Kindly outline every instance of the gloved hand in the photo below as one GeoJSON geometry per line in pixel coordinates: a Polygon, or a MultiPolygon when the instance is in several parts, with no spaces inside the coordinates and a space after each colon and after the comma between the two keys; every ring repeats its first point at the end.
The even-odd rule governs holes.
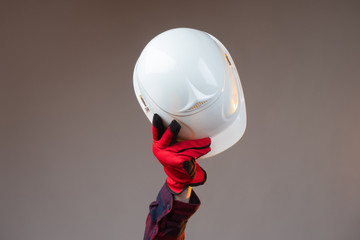
{"type": "Polygon", "coordinates": [[[176,139],[181,127],[177,121],[174,119],[166,130],[163,124],[162,120],[158,114],[154,114],[153,121],[153,153],[162,165],[167,176],[166,182],[169,189],[173,194],[180,194],[185,190],[187,186],[196,186],[204,184],[206,180],[206,173],[199,165],[196,160],[198,158],[204,155],[210,151],[210,146],[211,142],[210,138],[206,138],[194,140],[189,140],[177,142],[176,139]]]}

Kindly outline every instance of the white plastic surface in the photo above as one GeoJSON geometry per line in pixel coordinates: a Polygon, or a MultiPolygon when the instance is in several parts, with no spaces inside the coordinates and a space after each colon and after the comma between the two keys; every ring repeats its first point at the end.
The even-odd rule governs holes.
{"type": "Polygon", "coordinates": [[[206,137],[212,138],[211,152],[201,158],[213,156],[229,148],[241,138],[246,128],[246,114],[245,101],[240,79],[233,61],[228,51],[216,38],[202,31],[186,28],[177,28],[165,32],[157,36],[149,42],[142,52],[136,64],[134,71],[134,87],[136,96],[145,114],[151,122],[154,113],[158,113],[163,119],[165,124],[169,124],[174,119],[178,121],[182,127],[178,136],[182,139],[196,139],[206,137]]]}

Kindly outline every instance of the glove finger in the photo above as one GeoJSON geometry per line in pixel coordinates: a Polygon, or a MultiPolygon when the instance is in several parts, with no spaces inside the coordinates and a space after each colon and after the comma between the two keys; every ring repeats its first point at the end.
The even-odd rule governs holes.
{"type": "Polygon", "coordinates": [[[192,179],[195,177],[196,170],[196,166],[194,158],[192,158],[192,159],[188,161],[184,161],[183,163],[183,167],[192,179]]]}
{"type": "Polygon", "coordinates": [[[200,166],[197,162],[196,164],[196,168],[197,170],[195,176],[192,180],[189,186],[197,186],[202,185],[206,182],[207,178],[207,176],[206,171],[202,168],[200,166]]]}
{"type": "Polygon", "coordinates": [[[173,120],[170,124],[168,128],[167,128],[165,132],[160,139],[158,143],[159,145],[159,147],[168,147],[170,144],[172,140],[177,138],[177,135],[180,130],[181,127],[179,123],[175,120],[173,120]]]}
{"type": "Polygon", "coordinates": [[[207,148],[211,143],[211,139],[209,138],[204,138],[200,139],[192,140],[187,140],[179,142],[171,146],[171,151],[179,153],[185,151],[189,149],[198,149],[207,148]]]}
{"type": "Polygon", "coordinates": [[[158,141],[162,136],[164,134],[165,130],[161,117],[157,114],[155,113],[153,117],[153,126],[152,130],[153,134],[153,139],[154,141],[158,141]]]}
{"type": "Polygon", "coordinates": [[[211,149],[209,145],[201,148],[194,148],[184,149],[183,151],[176,153],[179,155],[183,156],[187,159],[189,159],[194,158],[195,160],[211,151],[211,149]]]}
{"type": "MultiPolygon", "coordinates": [[[[179,132],[181,128],[180,124],[179,127],[174,128],[176,129],[172,129],[174,130],[172,139],[171,140],[169,146],[173,145],[173,144],[177,143],[177,137],[179,132]]],[[[176,120],[175,122],[177,123],[176,120]]]]}

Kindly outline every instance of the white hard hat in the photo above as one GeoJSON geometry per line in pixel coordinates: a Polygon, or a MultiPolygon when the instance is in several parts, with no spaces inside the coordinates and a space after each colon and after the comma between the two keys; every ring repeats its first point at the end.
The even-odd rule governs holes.
{"type": "Polygon", "coordinates": [[[174,118],[182,126],[178,135],[180,139],[197,139],[207,137],[212,138],[211,151],[201,158],[213,156],[229,148],[241,138],[246,128],[246,112],[244,96],[239,76],[231,56],[222,43],[210,34],[198,30],[187,28],[176,28],[162,33],[151,40],[143,50],[135,66],[133,78],[135,93],[141,107],[151,123],[154,113],[159,114],[167,126],[174,118]]]}

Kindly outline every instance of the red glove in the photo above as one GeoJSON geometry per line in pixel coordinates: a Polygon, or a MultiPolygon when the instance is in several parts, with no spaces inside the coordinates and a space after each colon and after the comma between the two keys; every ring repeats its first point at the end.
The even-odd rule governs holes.
{"type": "Polygon", "coordinates": [[[210,138],[205,138],[201,139],[176,142],[176,139],[181,127],[177,121],[173,120],[167,129],[164,128],[162,120],[158,114],[154,114],[153,121],[153,153],[159,161],[164,167],[164,170],[168,177],[167,177],[166,182],[169,189],[173,194],[179,194],[186,189],[187,186],[196,186],[204,184],[206,180],[206,173],[197,163],[196,159],[204,155],[210,151],[210,145],[211,141],[210,138]]]}

